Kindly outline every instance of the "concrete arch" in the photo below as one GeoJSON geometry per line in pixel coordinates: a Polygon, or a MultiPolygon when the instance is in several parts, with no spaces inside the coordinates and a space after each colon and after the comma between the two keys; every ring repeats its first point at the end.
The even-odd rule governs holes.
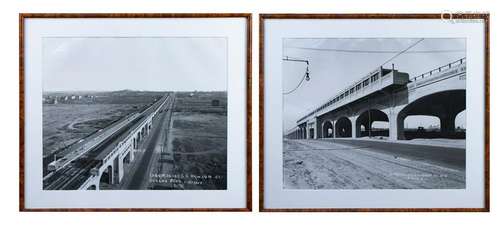
{"type": "Polygon", "coordinates": [[[308,135],[307,139],[313,139],[315,138],[314,133],[315,133],[315,129],[314,127],[310,127],[309,129],[308,127],[308,135]]]}
{"type": "Polygon", "coordinates": [[[300,128],[299,131],[299,139],[306,139],[307,137],[307,129],[305,125],[298,127],[300,128]]]}
{"type": "Polygon", "coordinates": [[[101,190],[105,189],[109,189],[109,186],[113,184],[113,167],[112,165],[108,165],[105,170],[101,173],[101,175],[99,179],[99,189],[101,190]]]}
{"type": "Polygon", "coordinates": [[[346,117],[342,117],[338,119],[335,124],[335,137],[352,137],[352,124],[350,119],[346,117]]]}
{"type": "MultiPolygon", "coordinates": [[[[463,135],[457,135],[455,131],[455,119],[458,114],[466,109],[466,89],[456,89],[445,91],[437,92],[418,98],[403,108],[398,114],[397,119],[398,127],[403,127],[404,120],[407,116],[414,115],[424,115],[435,116],[440,119],[441,132],[432,137],[451,138],[459,138],[463,135]]],[[[405,132],[398,132],[403,134],[398,136],[398,139],[407,139],[405,136],[405,132]]],[[[424,138],[430,138],[427,134],[424,138]]],[[[462,138],[466,138],[464,134],[462,138]]]]}
{"type": "Polygon", "coordinates": [[[125,156],[124,158],[123,156],[123,162],[121,163],[127,164],[131,162],[132,160],[131,161],[132,156],[131,155],[133,154],[132,151],[129,151],[125,156]]]}
{"type": "Polygon", "coordinates": [[[320,137],[325,138],[333,138],[334,136],[334,126],[332,121],[327,120],[322,123],[322,127],[321,132],[322,136],[320,137]]]}
{"type": "Polygon", "coordinates": [[[373,122],[378,121],[380,121],[389,122],[389,118],[387,114],[384,112],[380,110],[376,109],[370,109],[365,111],[358,116],[356,120],[356,137],[373,136],[389,136],[389,130],[381,130],[373,131],[372,128],[373,122]],[[365,128],[363,132],[361,128],[362,126],[365,128]]]}
{"type": "Polygon", "coordinates": [[[466,126],[466,119],[467,115],[466,110],[464,110],[460,112],[455,116],[455,123],[456,129],[461,130],[465,130],[466,126]],[[458,123],[457,125],[457,120],[463,121],[463,123],[458,123]]]}

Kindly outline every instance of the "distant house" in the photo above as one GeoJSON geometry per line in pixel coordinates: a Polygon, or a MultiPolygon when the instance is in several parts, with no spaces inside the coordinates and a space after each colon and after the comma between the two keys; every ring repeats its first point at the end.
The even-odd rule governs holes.
{"type": "Polygon", "coordinates": [[[43,103],[46,104],[56,104],[58,103],[57,98],[58,97],[53,96],[55,97],[47,96],[49,97],[44,97],[43,99],[43,103]]]}

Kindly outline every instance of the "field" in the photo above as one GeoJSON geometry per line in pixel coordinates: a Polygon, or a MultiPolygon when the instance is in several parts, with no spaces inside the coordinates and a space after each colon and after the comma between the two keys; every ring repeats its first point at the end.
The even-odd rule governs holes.
{"type": "Polygon", "coordinates": [[[103,92],[81,93],[47,93],[43,95],[47,99],[59,98],[59,103],[55,104],[43,103],[43,153],[44,157],[49,156],[58,151],[62,154],[61,150],[81,139],[111,124],[115,121],[130,113],[137,112],[158,97],[158,93],[150,93],[126,91],[121,91],[117,92],[103,92]],[[71,98],[65,101],[63,96],[87,96],[80,99],[72,100],[71,98]]]}
{"type": "Polygon", "coordinates": [[[170,134],[170,144],[169,146],[172,150],[175,167],[172,173],[188,175],[182,182],[182,189],[226,189],[227,177],[227,101],[226,92],[204,92],[190,93],[182,92],[176,94],[176,99],[174,111],[172,118],[172,128],[170,134]]]}
{"type": "Polygon", "coordinates": [[[119,104],[92,104],[88,105],[72,104],[59,104],[57,105],[44,105],[43,110],[43,137],[44,155],[48,155],[73,143],[87,136],[92,133],[109,125],[123,116],[138,110],[137,105],[119,104]]]}

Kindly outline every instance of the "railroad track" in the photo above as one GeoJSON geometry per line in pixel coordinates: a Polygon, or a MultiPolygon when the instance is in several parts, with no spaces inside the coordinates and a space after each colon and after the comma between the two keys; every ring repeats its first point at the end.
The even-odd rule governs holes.
{"type": "MultiPolygon", "coordinates": [[[[96,167],[103,162],[95,159],[96,157],[111,146],[113,148],[118,144],[117,140],[129,131],[131,127],[132,127],[143,119],[145,115],[151,112],[156,107],[149,107],[141,113],[141,115],[136,118],[131,122],[119,129],[106,139],[84,154],[79,158],[73,161],[66,166],[46,177],[43,182],[44,190],[76,190],[88,179],[91,169],[96,167]]],[[[167,97],[167,102],[169,98],[167,97]]]]}
{"type": "MultiPolygon", "coordinates": [[[[99,161],[95,160],[88,160],[88,163],[86,163],[81,159],[79,159],[74,161],[64,168],[54,173],[50,178],[57,179],[48,185],[43,189],[52,190],[57,190],[64,189],[68,186],[75,186],[74,182],[75,182],[77,176],[83,175],[83,174],[99,164],[99,161]]],[[[91,150],[82,157],[83,158],[92,159],[98,155],[103,151],[111,144],[112,144],[136,122],[143,116],[140,116],[135,120],[131,123],[117,131],[107,139],[99,144],[97,147],[91,150]]],[[[82,183],[86,180],[77,179],[82,183]]]]}

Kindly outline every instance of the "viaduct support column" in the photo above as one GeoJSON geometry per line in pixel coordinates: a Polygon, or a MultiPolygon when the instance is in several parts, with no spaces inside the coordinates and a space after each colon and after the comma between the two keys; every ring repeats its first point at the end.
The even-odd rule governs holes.
{"type": "Polygon", "coordinates": [[[402,115],[398,116],[399,112],[393,109],[388,113],[389,123],[389,140],[403,140],[405,139],[404,134],[404,120],[405,116],[402,115]]]}
{"type": "Polygon", "coordinates": [[[133,162],[135,159],[135,150],[136,149],[132,148],[129,153],[129,158],[130,162],[133,162]]]}
{"type": "Polygon", "coordinates": [[[455,131],[455,119],[454,115],[447,115],[439,117],[440,119],[440,126],[442,135],[446,136],[444,137],[451,136],[455,131]]]}
{"type": "Polygon", "coordinates": [[[360,132],[360,128],[356,125],[356,121],[358,117],[359,116],[353,116],[349,117],[349,119],[351,123],[351,127],[352,131],[351,138],[356,138],[358,136],[358,132],[360,132]]]}
{"type": "Polygon", "coordinates": [[[118,163],[117,161],[118,170],[117,183],[120,183],[124,175],[124,170],[123,159],[120,159],[119,155],[118,157],[117,155],[118,163]]]}
{"type": "Polygon", "coordinates": [[[114,182],[115,173],[114,175],[114,169],[112,166],[106,169],[108,169],[108,183],[112,185],[112,184],[116,184],[114,182]]]}
{"type": "Polygon", "coordinates": [[[312,138],[317,139],[318,139],[318,129],[320,126],[318,123],[318,119],[316,118],[314,118],[314,137],[312,138]]]}
{"type": "Polygon", "coordinates": [[[332,122],[332,137],[335,138],[336,138],[336,122],[338,121],[334,120],[332,122]]]}
{"type": "Polygon", "coordinates": [[[455,121],[454,117],[450,116],[443,116],[445,117],[440,117],[440,123],[441,131],[444,132],[448,133],[449,132],[454,132],[455,128],[455,121]]]}

